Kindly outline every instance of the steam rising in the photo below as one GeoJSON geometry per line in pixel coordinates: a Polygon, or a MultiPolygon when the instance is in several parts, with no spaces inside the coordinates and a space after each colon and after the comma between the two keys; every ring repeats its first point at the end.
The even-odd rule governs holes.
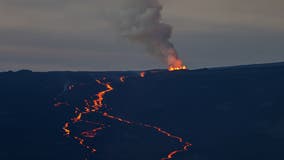
{"type": "Polygon", "coordinates": [[[125,8],[122,9],[120,13],[120,20],[119,24],[120,30],[122,35],[128,38],[129,40],[143,44],[147,49],[148,52],[155,55],[163,58],[168,61],[168,66],[173,66],[178,65],[175,63],[182,63],[178,58],[176,50],[170,40],[172,33],[172,27],[168,24],[162,22],[161,17],[161,12],[163,8],[161,4],[160,4],[158,0],[126,0],[125,8]]]}

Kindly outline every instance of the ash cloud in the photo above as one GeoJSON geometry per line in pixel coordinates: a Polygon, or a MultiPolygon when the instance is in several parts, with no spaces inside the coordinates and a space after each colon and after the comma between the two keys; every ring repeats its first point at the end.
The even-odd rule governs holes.
{"type": "Polygon", "coordinates": [[[120,12],[119,17],[119,30],[122,36],[126,37],[130,40],[134,42],[143,44],[146,48],[149,53],[155,55],[155,56],[164,58],[165,61],[169,56],[178,58],[177,53],[173,45],[170,41],[171,36],[173,28],[168,24],[162,22],[162,17],[161,12],[163,8],[162,4],[157,0],[126,0],[120,12]]]}

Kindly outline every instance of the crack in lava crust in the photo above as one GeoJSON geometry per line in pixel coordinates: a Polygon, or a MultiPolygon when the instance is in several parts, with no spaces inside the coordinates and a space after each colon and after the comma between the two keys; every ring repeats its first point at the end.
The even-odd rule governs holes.
{"type": "MultiPolygon", "coordinates": [[[[172,134],[156,126],[139,122],[139,123],[124,119],[125,118],[118,117],[107,112],[108,108],[106,104],[103,103],[105,94],[114,90],[114,89],[109,82],[105,83],[99,80],[95,81],[100,85],[106,87],[106,89],[97,93],[96,96],[97,98],[92,100],[92,104],[87,100],[85,100],[85,106],[83,112],[79,108],[75,108],[75,116],[65,123],[63,127],[64,134],[65,136],[73,139],[79,143],[83,147],[93,153],[98,152],[94,146],[87,144],[86,138],[95,138],[98,132],[110,127],[110,125],[106,125],[102,123],[98,122],[94,122],[82,119],[84,116],[91,113],[95,113],[100,115],[106,118],[130,125],[139,126],[145,128],[152,129],[161,134],[177,141],[181,144],[181,149],[177,150],[174,150],[167,154],[168,155],[160,160],[168,160],[173,158],[177,153],[188,151],[189,147],[191,147],[191,144],[180,137],[172,134]],[[90,130],[84,131],[79,134],[72,131],[71,126],[74,126],[78,123],[84,123],[98,126],[90,130]]],[[[125,83],[125,77],[123,77],[123,81],[120,82],[125,83]]],[[[58,105],[61,102],[57,102],[58,105]]],[[[142,79],[145,74],[143,74],[142,79]]]]}

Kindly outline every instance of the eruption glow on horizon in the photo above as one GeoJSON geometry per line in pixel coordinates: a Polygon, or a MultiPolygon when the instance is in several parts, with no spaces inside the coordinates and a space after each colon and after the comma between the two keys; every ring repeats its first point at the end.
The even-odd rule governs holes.
{"type": "Polygon", "coordinates": [[[119,28],[122,35],[126,37],[130,40],[135,42],[140,43],[146,46],[148,52],[158,57],[162,57],[163,59],[167,61],[170,71],[186,69],[186,67],[179,58],[176,50],[174,46],[170,41],[172,33],[172,27],[168,24],[162,22],[161,12],[163,8],[158,0],[126,0],[125,8],[122,9],[119,15],[119,28]]]}

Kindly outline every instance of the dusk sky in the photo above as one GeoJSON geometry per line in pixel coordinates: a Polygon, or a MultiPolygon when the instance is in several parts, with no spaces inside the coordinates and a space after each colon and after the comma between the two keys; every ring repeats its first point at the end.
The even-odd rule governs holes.
{"type": "MultiPolygon", "coordinates": [[[[9,0],[0,0],[0,71],[28,69],[36,71],[67,70],[75,71],[80,70],[96,71],[115,70],[141,70],[168,67],[161,60],[148,54],[142,45],[136,44],[119,35],[116,25],[116,16],[120,11],[122,0],[9,0]]],[[[284,0],[160,0],[164,7],[163,12],[163,22],[172,25],[174,29],[171,41],[175,44],[180,57],[189,68],[198,68],[260,63],[279,62],[284,61],[284,0]]]]}

